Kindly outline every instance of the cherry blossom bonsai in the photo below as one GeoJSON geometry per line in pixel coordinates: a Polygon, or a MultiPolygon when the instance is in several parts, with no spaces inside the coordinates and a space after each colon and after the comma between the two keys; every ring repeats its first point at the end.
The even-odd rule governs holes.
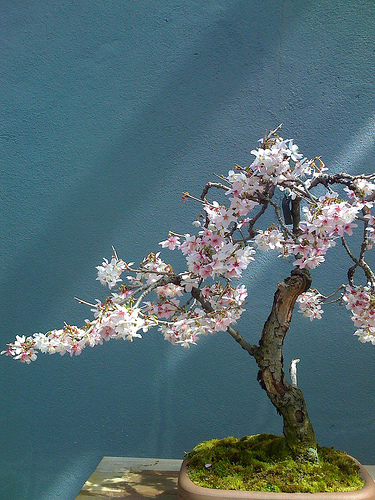
{"type": "Polygon", "coordinates": [[[371,249],[375,238],[375,218],[371,213],[375,197],[375,175],[330,174],[319,156],[311,160],[303,157],[292,140],[284,140],[278,135],[279,127],[260,140],[258,148],[251,152],[256,158],[249,167],[238,167],[205,186],[199,199],[185,192],[183,197],[198,203],[200,213],[194,223],[194,234],[178,234],[171,232],[166,240],[160,243],[162,248],[182,252],[186,259],[186,269],[177,273],[161,257],[160,253],[150,253],[139,265],[121,260],[114,251],[112,259],[97,267],[99,281],[114,291],[103,301],[92,304],[93,318],[81,327],[66,325],[62,328],[29,336],[18,336],[2,353],[26,363],[36,360],[38,352],[77,355],[87,346],[95,346],[111,339],[134,340],[152,328],[157,328],[170,343],[186,347],[196,344],[201,335],[225,332],[256,361],[258,368],[258,381],[284,421],[283,430],[287,446],[294,456],[314,460],[317,454],[316,438],[307,410],[303,394],[296,382],[296,359],[291,364],[291,384],[285,377],[282,348],[296,301],[300,311],[310,320],[321,317],[323,303],[335,302],[350,311],[359,341],[375,343],[375,275],[366,260],[366,252],[371,249]],[[278,252],[282,258],[291,260],[291,274],[277,285],[272,308],[257,345],[249,343],[234,327],[245,310],[246,288],[241,281],[242,273],[260,253],[272,250],[278,252]],[[336,244],[341,244],[348,261],[347,282],[328,295],[324,295],[312,286],[311,270],[324,264],[327,251],[336,244]],[[347,242],[354,233],[357,250],[347,242]],[[273,224],[260,226],[267,212],[267,223],[273,217],[273,224]],[[212,199],[212,193],[216,193],[220,203],[212,199]]]}

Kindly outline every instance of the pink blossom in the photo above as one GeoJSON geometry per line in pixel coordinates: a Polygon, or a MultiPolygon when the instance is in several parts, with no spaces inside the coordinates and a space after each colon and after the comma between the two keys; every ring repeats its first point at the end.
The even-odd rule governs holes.
{"type": "Polygon", "coordinates": [[[172,235],[168,238],[168,239],[159,243],[163,248],[169,248],[170,250],[174,250],[175,248],[180,246],[180,241],[178,236],[172,235]]]}

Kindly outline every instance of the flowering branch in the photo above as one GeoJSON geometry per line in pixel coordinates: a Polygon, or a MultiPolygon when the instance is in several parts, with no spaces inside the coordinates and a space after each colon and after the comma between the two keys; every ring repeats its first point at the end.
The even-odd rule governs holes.
{"type": "MultiPolygon", "coordinates": [[[[37,333],[30,337],[18,336],[3,353],[27,363],[35,360],[38,352],[79,354],[85,346],[101,344],[105,340],[121,338],[131,340],[140,337],[152,327],[157,327],[167,341],[187,347],[196,343],[200,335],[226,330],[250,355],[258,356],[258,348],[245,340],[233,327],[242,315],[247,291],[245,285],[238,282],[243,273],[262,251],[275,251],[285,258],[290,258],[296,270],[312,270],[325,262],[325,255],[339,240],[354,265],[348,267],[348,285],[341,292],[340,300],[351,312],[360,340],[375,343],[375,275],[365,259],[365,254],[372,246],[375,239],[375,218],[371,214],[375,197],[374,175],[329,174],[320,156],[307,161],[292,140],[285,140],[278,136],[279,126],[261,139],[257,148],[252,151],[255,158],[249,167],[237,167],[220,177],[221,182],[207,182],[199,198],[186,192],[183,197],[196,200],[202,205],[206,214],[203,228],[200,221],[201,215],[193,223],[198,229],[194,235],[170,233],[167,240],[160,242],[161,247],[180,252],[186,260],[186,269],[177,273],[156,253],[150,253],[137,267],[120,259],[114,248],[112,260],[104,260],[97,268],[99,282],[115,291],[102,302],[97,301],[95,305],[79,300],[92,308],[94,318],[81,327],[66,325],[60,330],[52,330],[45,334],[37,333]],[[363,225],[361,246],[357,256],[349,247],[346,238],[351,236],[358,224],[363,225]],[[280,206],[275,200],[275,193],[286,194],[289,214],[287,222],[282,216],[280,206]],[[213,189],[223,190],[227,201],[221,204],[214,200],[207,200],[213,189]],[[357,268],[362,268],[367,281],[364,285],[354,285],[354,275],[357,268]],[[268,211],[274,221],[269,227],[259,225],[268,211]],[[345,187],[343,196],[334,191],[335,185],[345,187]],[[126,272],[131,274],[124,284],[121,276],[126,272]],[[313,191],[320,186],[319,197],[313,191]]],[[[303,315],[311,319],[322,317],[322,304],[327,299],[316,290],[307,290],[295,298],[303,315]]]]}

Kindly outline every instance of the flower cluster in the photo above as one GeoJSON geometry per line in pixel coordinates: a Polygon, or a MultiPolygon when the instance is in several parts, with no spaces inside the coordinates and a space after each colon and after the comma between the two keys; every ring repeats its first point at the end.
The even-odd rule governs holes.
{"type": "Polygon", "coordinates": [[[228,278],[236,278],[241,276],[243,270],[247,268],[250,262],[254,260],[253,256],[255,251],[251,246],[240,244],[235,244],[226,238],[224,234],[221,230],[208,229],[201,230],[197,236],[191,236],[188,234],[184,235],[185,240],[179,247],[183,254],[186,255],[187,265],[189,272],[203,279],[210,277],[213,278],[218,275],[228,278]]]}
{"type": "Polygon", "coordinates": [[[362,287],[359,286],[355,287],[347,286],[344,294],[343,299],[346,304],[346,308],[352,312],[352,320],[357,328],[355,335],[358,335],[361,342],[370,342],[375,346],[375,293],[368,286],[362,287]]]}
{"type": "Polygon", "coordinates": [[[97,281],[98,279],[103,286],[107,285],[110,289],[114,287],[118,282],[122,281],[120,277],[121,273],[127,268],[124,262],[115,257],[113,257],[109,263],[107,259],[104,259],[102,265],[97,267],[98,272],[97,281]]]}
{"type": "Polygon", "coordinates": [[[299,312],[303,314],[303,316],[308,317],[311,321],[314,319],[321,319],[323,312],[321,305],[322,299],[322,295],[316,290],[311,290],[301,294],[297,299],[297,301],[299,308],[299,312]]]}
{"type": "Polygon", "coordinates": [[[239,319],[244,310],[242,306],[247,295],[246,287],[243,285],[237,288],[229,285],[224,286],[217,282],[211,286],[205,286],[201,291],[201,296],[206,302],[206,308],[195,306],[178,312],[175,316],[173,321],[161,324],[160,331],[164,334],[164,338],[174,344],[180,344],[187,348],[191,344],[195,344],[199,336],[222,331],[226,331],[228,327],[239,319]]]}
{"type": "Polygon", "coordinates": [[[324,262],[327,250],[335,245],[335,239],[346,234],[351,235],[356,224],[353,223],[362,207],[362,204],[351,204],[345,201],[339,199],[337,193],[333,192],[319,198],[319,202],[311,207],[304,207],[305,220],[299,224],[302,233],[297,244],[291,245],[291,249],[293,253],[301,256],[293,264],[301,269],[307,267],[312,269],[324,262]]]}
{"type": "Polygon", "coordinates": [[[132,341],[136,337],[141,338],[140,330],[145,332],[156,323],[150,318],[144,318],[139,315],[139,310],[112,304],[107,300],[105,305],[98,303],[95,309],[95,313],[96,319],[87,323],[83,329],[69,325],[65,325],[64,329],[50,331],[45,334],[41,333],[36,333],[32,336],[25,338],[25,336],[17,336],[15,342],[9,345],[8,350],[1,352],[23,362],[28,363],[37,359],[37,352],[52,354],[57,353],[61,355],[68,353],[72,356],[81,354],[82,350],[87,346],[93,347],[104,342],[103,340],[119,339],[121,338],[132,341]]]}
{"type": "MultiPolygon", "coordinates": [[[[265,230],[259,230],[254,238],[257,248],[264,251],[273,250],[279,250],[285,257],[294,254],[297,258],[292,265],[301,268],[314,269],[325,261],[325,255],[329,249],[336,245],[336,239],[346,234],[350,236],[354,233],[352,229],[358,226],[353,222],[363,207],[363,202],[351,203],[339,199],[337,193],[333,192],[319,198],[318,202],[303,208],[304,220],[299,223],[299,235],[293,239],[288,238],[286,234],[277,227],[271,227],[265,230]]],[[[373,216],[369,216],[368,237],[369,244],[375,239],[374,220],[373,216]]]]}
{"type": "Polygon", "coordinates": [[[1,353],[12,356],[16,359],[28,364],[32,361],[36,360],[38,351],[51,354],[58,353],[62,355],[67,352],[71,355],[79,355],[88,342],[87,338],[87,334],[84,330],[72,326],[66,325],[63,329],[51,331],[45,334],[41,333],[36,333],[32,336],[27,337],[23,336],[17,336],[15,342],[9,345],[8,350],[1,353]]]}
{"type": "Polygon", "coordinates": [[[258,249],[263,251],[274,250],[280,250],[284,248],[286,243],[283,233],[277,228],[269,228],[265,230],[258,230],[258,234],[254,237],[254,241],[258,249]]]}
{"type": "Polygon", "coordinates": [[[16,335],[16,339],[13,343],[9,344],[8,349],[0,353],[3,354],[14,357],[14,359],[29,364],[37,359],[37,352],[34,347],[35,343],[33,337],[28,337],[16,335]]]}
{"type": "Polygon", "coordinates": [[[163,318],[167,319],[171,317],[178,311],[180,303],[180,299],[175,298],[183,295],[183,288],[180,286],[172,283],[168,283],[168,284],[158,287],[154,290],[157,295],[157,300],[153,302],[146,301],[144,304],[147,306],[147,311],[148,315],[154,315],[159,318],[163,318]]]}
{"type": "Polygon", "coordinates": [[[298,152],[298,146],[293,144],[293,140],[285,141],[279,137],[266,148],[259,148],[251,152],[256,158],[252,165],[252,167],[257,169],[259,176],[265,181],[270,181],[274,185],[283,183],[284,181],[293,180],[298,176],[310,171],[310,167],[304,162],[303,155],[298,152]]]}
{"type": "Polygon", "coordinates": [[[173,274],[173,270],[171,266],[163,261],[160,257],[160,253],[150,253],[142,262],[139,267],[139,271],[136,273],[135,277],[127,276],[129,281],[134,284],[139,284],[145,281],[149,285],[155,284],[162,279],[164,275],[173,274]]]}
{"type": "Polygon", "coordinates": [[[359,198],[364,199],[370,195],[375,191],[375,184],[365,179],[362,179],[358,178],[360,179],[355,179],[353,183],[355,189],[355,193],[359,198]]]}

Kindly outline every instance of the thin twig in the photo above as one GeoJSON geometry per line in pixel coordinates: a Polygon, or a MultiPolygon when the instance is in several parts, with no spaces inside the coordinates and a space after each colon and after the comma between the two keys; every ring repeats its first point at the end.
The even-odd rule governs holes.
{"type": "Polygon", "coordinates": [[[348,270],[348,278],[349,282],[353,287],[353,278],[356,268],[359,267],[362,269],[369,282],[371,282],[372,286],[375,287],[375,276],[373,272],[370,267],[364,259],[363,257],[359,260],[354,256],[349,247],[344,237],[341,238],[342,243],[349,256],[355,264],[348,270]]]}
{"type": "Polygon", "coordinates": [[[359,264],[359,262],[353,254],[350,249],[346,241],[344,236],[341,237],[342,244],[344,247],[350,258],[354,261],[357,267],[359,264]]]}
{"type": "Polygon", "coordinates": [[[96,305],[90,303],[82,299],[80,299],[76,297],[73,298],[78,301],[80,304],[84,304],[92,307],[96,307],[96,305]]]}
{"type": "Polygon", "coordinates": [[[329,295],[327,296],[325,296],[319,292],[319,293],[323,299],[323,301],[322,302],[329,299],[334,296],[338,293],[344,288],[345,288],[345,285],[342,284],[338,289],[329,295]]]}
{"type": "Polygon", "coordinates": [[[230,187],[231,185],[231,184],[223,175],[219,175],[215,173],[213,173],[214,176],[220,179],[224,182],[226,182],[230,187]]]}
{"type": "Polygon", "coordinates": [[[116,251],[114,247],[115,246],[112,246],[113,254],[114,258],[117,260],[118,260],[118,256],[116,251]]]}
{"type": "Polygon", "coordinates": [[[342,298],[342,296],[339,297],[335,299],[330,301],[324,302],[324,305],[326,305],[334,303],[341,302],[342,298]]]}
{"type": "Polygon", "coordinates": [[[262,207],[259,211],[254,217],[250,219],[249,224],[249,228],[248,230],[250,238],[252,238],[255,236],[255,232],[253,228],[253,227],[259,218],[264,214],[268,207],[268,202],[264,203],[262,203],[262,207]]]}
{"type": "Polygon", "coordinates": [[[283,220],[280,213],[280,208],[274,201],[270,199],[269,202],[273,207],[274,208],[277,219],[285,233],[292,238],[295,239],[295,235],[288,229],[283,220]]]}
{"type": "Polygon", "coordinates": [[[262,145],[264,146],[266,144],[267,140],[271,139],[274,136],[276,136],[278,131],[282,128],[283,124],[281,122],[275,129],[270,131],[269,130],[268,134],[266,130],[265,135],[262,141],[262,145]]]}
{"type": "Polygon", "coordinates": [[[211,188],[223,189],[223,190],[227,191],[231,188],[219,182],[208,182],[205,187],[203,191],[201,196],[201,200],[205,201],[206,196],[208,192],[211,188]]]}

